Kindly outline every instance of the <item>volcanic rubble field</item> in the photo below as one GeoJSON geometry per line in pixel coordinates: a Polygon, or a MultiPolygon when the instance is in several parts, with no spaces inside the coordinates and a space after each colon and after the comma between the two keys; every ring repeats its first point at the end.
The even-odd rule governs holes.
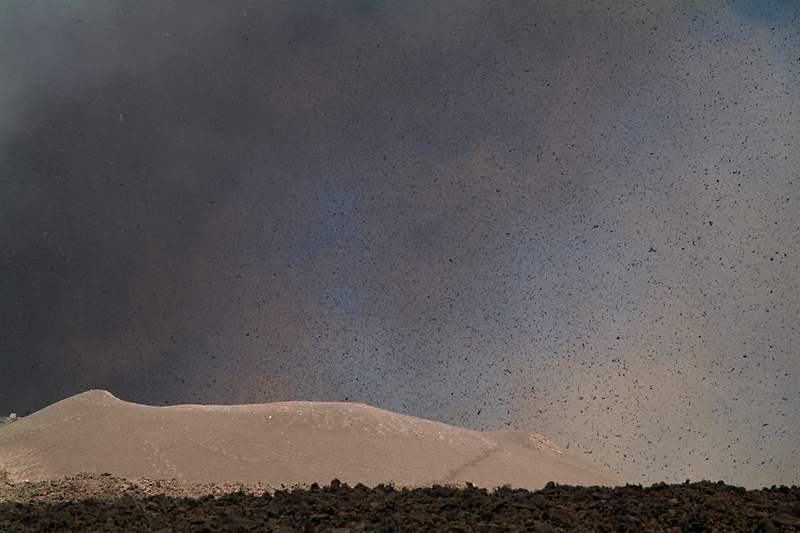
{"type": "Polygon", "coordinates": [[[185,485],[172,481],[142,479],[135,482],[109,475],[83,474],[61,480],[31,483],[0,482],[0,531],[18,532],[75,531],[222,532],[269,531],[394,532],[417,531],[484,532],[515,531],[551,532],[560,531],[800,531],[800,487],[774,487],[755,490],[705,481],[672,485],[660,483],[646,488],[635,484],[619,487],[581,487],[552,484],[538,491],[504,488],[489,491],[469,485],[463,488],[437,485],[424,488],[399,488],[388,485],[350,487],[334,479],[330,485],[274,490],[258,485],[185,485]]]}

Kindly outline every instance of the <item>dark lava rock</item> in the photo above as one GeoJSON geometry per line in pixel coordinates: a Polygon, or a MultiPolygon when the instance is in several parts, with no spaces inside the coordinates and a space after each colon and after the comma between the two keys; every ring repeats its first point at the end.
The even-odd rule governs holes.
{"type": "Polygon", "coordinates": [[[243,486],[225,493],[230,486],[179,486],[173,482],[142,480],[134,482],[107,475],[85,475],[44,483],[0,486],[0,532],[73,531],[180,532],[394,532],[535,532],[540,533],[598,531],[630,532],[649,531],[741,532],[746,531],[800,531],[800,488],[783,486],[754,490],[705,481],[675,485],[661,483],[648,487],[630,485],[618,487],[575,487],[550,483],[539,492],[506,488],[489,491],[471,486],[464,488],[441,486],[411,489],[380,485],[372,489],[361,485],[351,487],[336,480],[326,487],[293,488],[273,491],[243,486]]]}

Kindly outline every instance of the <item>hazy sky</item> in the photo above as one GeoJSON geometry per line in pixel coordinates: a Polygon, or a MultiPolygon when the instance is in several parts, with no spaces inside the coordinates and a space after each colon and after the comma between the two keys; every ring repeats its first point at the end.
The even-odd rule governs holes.
{"type": "Polygon", "coordinates": [[[477,429],[531,429],[642,484],[707,478],[750,487],[800,483],[800,7],[794,1],[667,1],[373,2],[365,1],[209,2],[3,2],[0,11],[0,412],[26,414],[89,388],[105,388],[124,400],[153,404],[266,402],[281,400],[347,400],[477,429]]]}

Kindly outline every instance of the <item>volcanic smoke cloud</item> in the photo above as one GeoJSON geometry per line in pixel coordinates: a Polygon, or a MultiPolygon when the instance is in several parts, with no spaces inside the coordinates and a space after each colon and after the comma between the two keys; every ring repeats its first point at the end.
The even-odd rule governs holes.
{"type": "Polygon", "coordinates": [[[0,413],[24,415],[89,388],[105,388],[124,400],[152,404],[345,400],[476,429],[530,429],[641,484],[704,478],[752,487],[800,483],[800,10],[794,1],[495,2],[331,1],[285,2],[76,2],[68,5],[19,0],[0,6],[0,299],[0,413]]]}

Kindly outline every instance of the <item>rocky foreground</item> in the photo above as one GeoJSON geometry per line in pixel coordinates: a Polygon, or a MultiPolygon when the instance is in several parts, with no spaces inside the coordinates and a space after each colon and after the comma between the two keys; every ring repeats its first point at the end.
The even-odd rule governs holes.
{"type": "Polygon", "coordinates": [[[800,487],[776,487],[754,490],[705,481],[675,485],[657,484],[647,488],[631,485],[620,487],[580,487],[550,484],[538,491],[439,486],[409,489],[381,485],[372,489],[361,485],[350,487],[335,480],[328,486],[272,490],[256,485],[182,485],[172,481],[139,480],[135,482],[106,475],[86,474],[58,481],[14,484],[0,481],[0,531],[17,532],[63,531],[188,532],[291,532],[295,531],[374,532],[447,531],[451,532],[662,531],[732,532],[753,531],[800,531],[800,487]]]}

